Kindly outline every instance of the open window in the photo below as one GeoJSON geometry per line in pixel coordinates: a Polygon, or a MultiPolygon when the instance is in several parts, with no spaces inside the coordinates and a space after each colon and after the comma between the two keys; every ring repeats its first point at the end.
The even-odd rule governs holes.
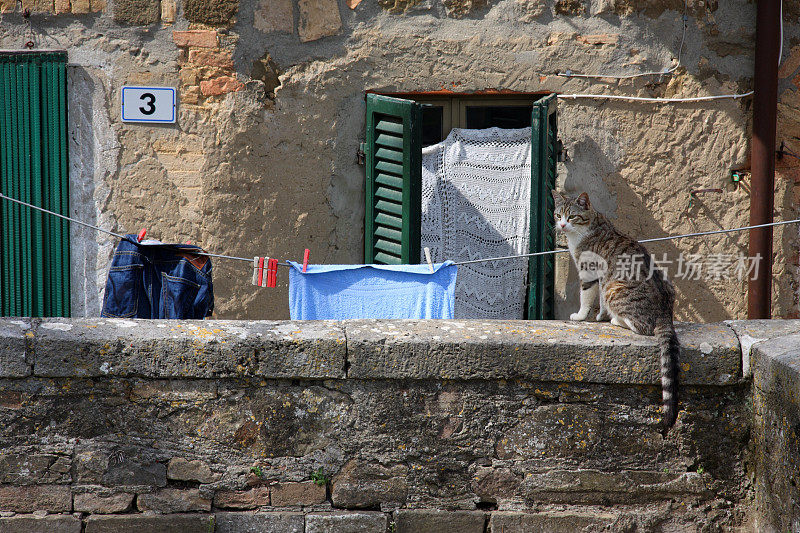
{"type": "MultiPolygon", "coordinates": [[[[419,263],[420,253],[421,195],[421,147],[438,143],[446,137],[452,128],[486,128],[494,126],[504,128],[531,127],[532,153],[530,228],[530,252],[553,250],[555,243],[553,228],[553,202],[551,191],[555,186],[557,151],[557,120],[555,95],[540,97],[508,97],[488,98],[448,96],[428,97],[421,95],[415,100],[372,94],[367,94],[366,142],[364,147],[366,168],[365,262],[383,264],[419,263]]],[[[554,260],[552,255],[531,257],[528,264],[527,319],[552,319],[554,311],[554,260]]]]}

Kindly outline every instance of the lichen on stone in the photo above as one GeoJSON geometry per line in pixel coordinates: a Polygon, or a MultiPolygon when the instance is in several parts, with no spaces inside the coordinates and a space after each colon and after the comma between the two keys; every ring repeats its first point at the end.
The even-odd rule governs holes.
{"type": "Polygon", "coordinates": [[[114,21],[118,23],[130,25],[148,25],[158,22],[160,15],[160,2],[157,0],[118,0],[113,4],[114,12],[114,21]]]}
{"type": "Polygon", "coordinates": [[[204,24],[215,27],[226,27],[232,25],[235,21],[235,16],[238,10],[239,4],[238,0],[184,0],[184,17],[191,22],[204,24]]]}
{"type": "Polygon", "coordinates": [[[389,12],[394,14],[403,13],[415,6],[421,2],[421,0],[378,0],[378,4],[385,10],[389,12]]]}
{"type": "Polygon", "coordinates": [[[443,2],[449,16],[453,18],[462,18],[477,10],[487,7],[490,2],[487,0],[444,0],[443,2]]]}
{"type": "Polygon", "coordinates": [[[586,6],[583,0],[557,0],[554,5],[554,10],[557,15],[565,15],[576,16],[586,14],[586,6]]]}

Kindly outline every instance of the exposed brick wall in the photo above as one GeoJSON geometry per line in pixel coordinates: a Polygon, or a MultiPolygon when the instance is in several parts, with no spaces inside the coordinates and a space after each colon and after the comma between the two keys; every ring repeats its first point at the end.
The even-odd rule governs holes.
{"type": "Polygon", "coordinates": [[[179,78],[181,82],[182,103],[193,105],[202,104],[207,97],[215,97],[244,89],[244,84],[237,79],[231,52],[220,47],[220,39],[218,33],[213,30],[173,31],[173,39],[176,45],[181,49],[179,78]]]}

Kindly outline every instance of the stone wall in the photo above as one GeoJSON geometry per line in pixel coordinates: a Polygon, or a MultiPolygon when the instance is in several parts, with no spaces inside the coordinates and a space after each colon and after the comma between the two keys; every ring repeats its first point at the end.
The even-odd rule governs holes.
{"type": "Polygon", "coordinates": [[[749,352],[753,375],[753,408],[755,416],[753,447],[759,452],[755,454],[754,477],[756,516],[761,517],[763,528],[773,527],[777,531],[800,531],[800,340],[799,329],[792,323],[765,321],[751,321],[732,325],[742,340],[743,349],[749,352]]]}
{"type": "Polygon", "coordinates": [[[779,363],[797,367],[798,339],[780,336],[800,330],[800,321],[778,322],[779,328],[766,331],[757,323],[681,325],[681,411],[676,426],[662,438],[657,348],[653,340],[607,325],[551,322],[408,321],[278,322],[4,319],[0,323],[0,532],[104,531],[451,532],[599,531],[697,531],[773,525],[783,531],[797,520],[798,397],[795,377],[783,370],[772,372],[789,385],[773,386],[769,342],[782,346],[779,363]]]}
{"type": "MultiPolygon", "coordinates": [[[[152,237],[178,242],[190,240],[216,252],[245,257],[264,255],[298,259],[310,247],[313,262],[356,263],[362,261],[364,169],[356,163],[356,151],[364,136],[364,95],[367,90],[391,92],[447,90],[466,92],[485,90],[579,92],[675,97],[744,92],[752,88],[754,4],[748,1],[706,2],[687,0],[688,30],[682,40],[684,2],[677,0],[342,0],[21,0],[3,0],[0,48],[19,48],[30,39],[40,48],[66,48],[69,53],[70,148],[73,213],[113,230],[135,232],[146,225],[152,237]],[[179,89],[179,118],[175,126],[122,124],[118,97],[124,84],[173,86],[179,89]],[[662,70],[679,63],[673,74],[619,81],[564,78],[556,73],[631,73],[662,70]],[[22,5],[33,10],[28,23],[21,15],[22,5]]],[[[559,167],[559,184],[571,192],[587,190],[599,208],[640,238],[745,225],[748,220],[750,100],[743,99],[668,106],[587,100],[559,102],[559,126],[570,159],[559,167]],[[690,189],[722,188],[723,194],[706,194],[689,204],[690,189]],[[742,186],[731,183],[731,168],[745,172],[742,186]]],[[[215,264],[218,318],[287,318],[286,276],[279,276],[278,291],[252,290],[244,263],[219,261],[215,264]]],[[[745,281],[701,278],[678,281],[678,316],[685,320],[710,321],[745,317],[745,281]]],[[[76,315],[97,316],[112,244],[103,237],[73,227],[73,306],[76,315]]],[[[778,139],[799,155],[798,73],[800,51],[796,4],[787,2],[778,139]]],[[[797,227],[775,229],[774,315],[790,318],[798,313],[797,227]]],[[[651,251],[677,261],[680,254],[736,254],[746,251],[746,233],[651,245],[651,251]]],[[[776,184],[776,218],[789,219],[797,214],[800,160],[788,155],[781,159],[776,184]]],[[[558,317],[565,318],[577,308],[577,275],[565,259],[558,263],[558,317]]]]}

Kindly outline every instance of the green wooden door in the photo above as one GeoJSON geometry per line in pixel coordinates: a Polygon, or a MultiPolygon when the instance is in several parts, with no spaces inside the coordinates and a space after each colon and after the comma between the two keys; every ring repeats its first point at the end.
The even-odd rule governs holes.
{"type": "MultiPolygon", "coordinates": [[[[0,193],[68,216],[68,189],[66,99],[66,52],[0,52],[0,193]]],[[[0,200],[0,316],[69,316],[69,228],[66,221],[8,201],[0,200]]]]}
{"type": "MultiPolygon", "coordinates": [[[[551,192],[555,187],[557,152],[557,116],[556,95],[552,94],[537,101],[533,104],[532,117],[532,168],[530,226],[530,252],[553,250],[555,245],[554,225],[553,221],[554,203],[551,192]]],[[[530,257],[529,266],[528,319],[552,319],[554,315],[554,255],[530,257]]]]}
{"type": "Polygon", "coordinates": [[[411,101],[368,93],[366,103],[367,110],[366,127],[366,199],[365,222],[365,264],[414,264],[419,262],[420,253],[421,205],[421,105],[411,101]]]}

